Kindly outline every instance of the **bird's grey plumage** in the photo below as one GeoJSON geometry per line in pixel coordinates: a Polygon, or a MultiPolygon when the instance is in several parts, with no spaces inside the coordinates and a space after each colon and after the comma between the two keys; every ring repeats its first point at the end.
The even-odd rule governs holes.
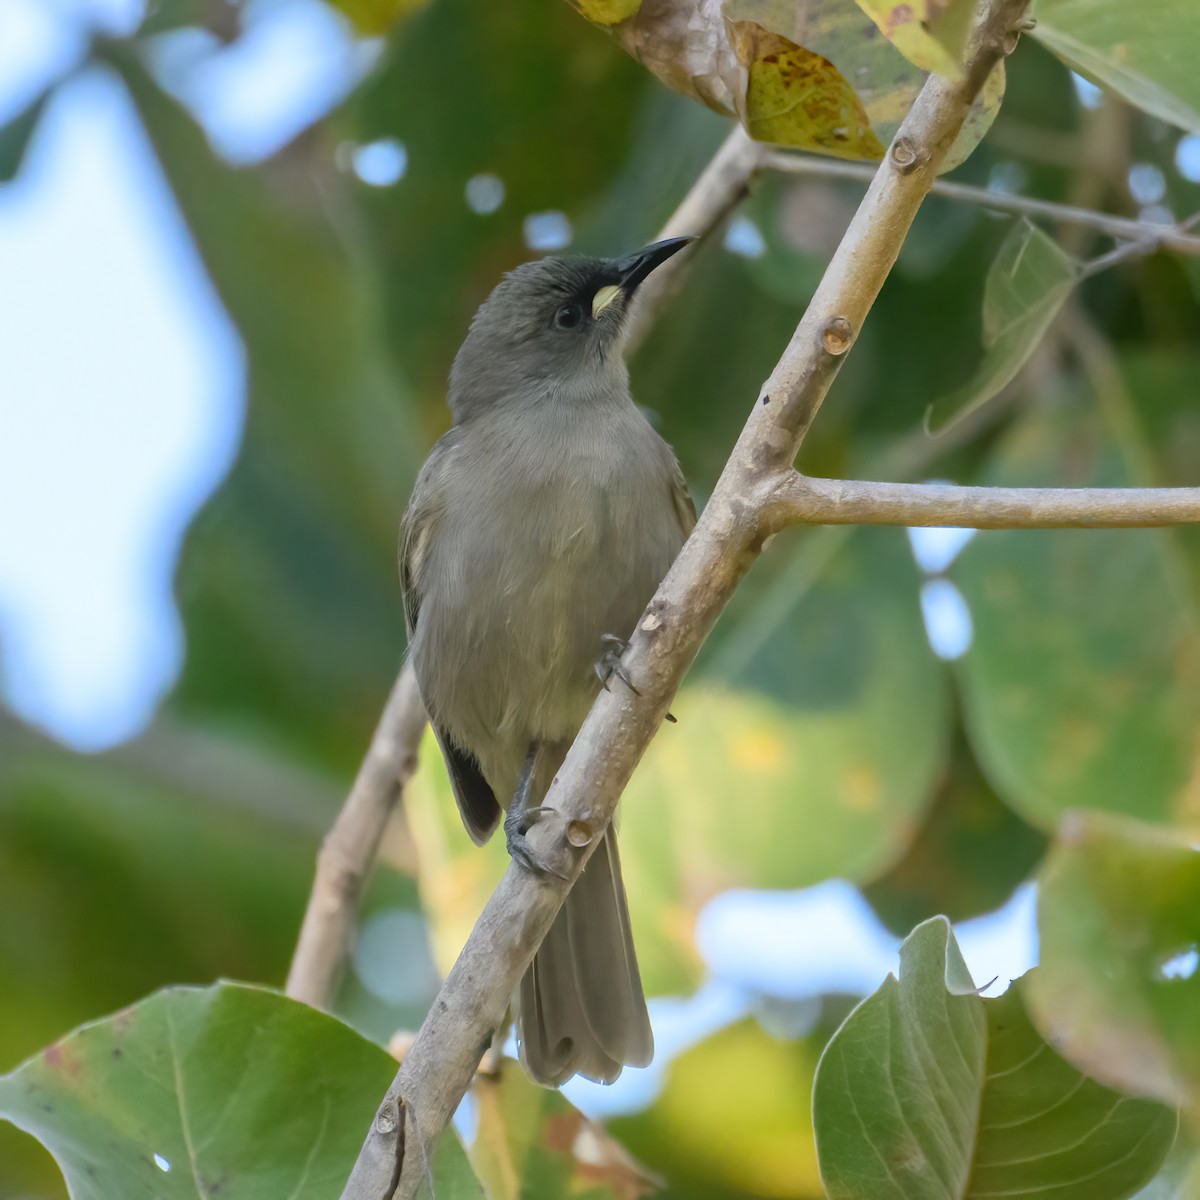
{"type": "MultiPolygon", "coordinates": [[[[530,802],[538,805],[596,696],[603,634],[629,635],[695,520],[675,456],[633,403],[621,350],[629,297],[649,268],[633,256],[625,260],[550,258],[520,267],[505,278],[477,313],[451,373],[449,400],[455,424],[436,445],[420,474],[402,529],[401,564],[412,659],[429,716],[443,750],[465,825],[476,842],[487,840],[514,794],[531,745],[538,748],[530,802]]],[[[520,987],[517,1027],[523,1061],[536,1080],[557,1085],[576,1073],[607,1082],[626,1064],[645,1065],[653,1052],[614,835],[610,829],[577,882],[520,987]]]]}

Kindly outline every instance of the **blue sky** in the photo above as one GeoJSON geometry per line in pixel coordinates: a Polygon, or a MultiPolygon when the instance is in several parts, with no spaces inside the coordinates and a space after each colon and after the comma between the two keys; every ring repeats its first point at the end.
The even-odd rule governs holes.
{"type": "MultiPolygon", "coordinates": [[[[184,643],[170,588],[180,543],[193,516],[227,471],[237,448],[246,403],[244,350],[207,279],[130,102],[115,78],[95,69],[65,82],[46,113],[20,178],[0,191],[0,689],[16,712],[79,750],[111,746],[144,727],[179,672],[184,643]]],[[[897,945],[852,887],[833,881],[797,893],[729,893],[710,904],[699,924],[699,941],[714,977],[695,998],[653,1002],[660,1052],[657,1064],[604,1091],[577,1081],[569,1094],[596,1114],[639,1105],[652,1095],[671,1056],[746,1011],[759,990],[800,1000],[831,989],[866,993],[896,966],[897,945]]],[[[194,32],[171,36],[155,50],[159,68],[227,157],[245,163],[266,156],[336,103],[374,59],[379,47],[351,39],[343,22],[317,0],[260,0],[250,5],[247,35],[227,50],[194,32]]],[[[0,0],[0,123],[81,60],[90,27],[126,33],[140,18],[139,0],[0,0]]],[[[1036,959],[1032,890],[1026,888],[1001,912],[962,927],[963,950],[978,980],[1016,977],[1036,959]]],[[[955,589],[937,577],[964,542],[959,531],[914,533],[914,553],[931,577],[922,597],[935,646],[951,657],[970,644],[970,618],[955,589]]],[[[344,164],[372,185],[395,186],[404,174],[403,146],[351,147],[344,164]]],[[[530,213],[526,235],[532,248],[552,248],[571,236],[565,216],[530,213]]],[[[743,220],[732,225],[726,245],[732,253],[763,253],[762,237],[743,220]]],[[[480,176],[467,184],[466,202],[486,206],[503,202],[502,183],[480,176]]]]}
{"type": "MultiPolygon", "coordinates": [[[[0,192],[0,551],[0,684],[11,707],[80,750],[108,747],[143,727],[178,673],[184,646],[170,586],[180,541],[193,515],[227,470],[237,446],[243,414],[246,367],[237,334],[216,299],[130,102],[116,78],[94,68],[62,85],[43,119],[21,176],[0,192]]],[[[232,160],[249,162],[272,152],[344,96],[375,52],[351,40],[341,19],[315,0],[260,3],[251,5],[246,36],[226,51],[193,31],[161,38],[156,54],[164,75],[202,119],[215,145],[232,160]]],[[[90,27],[121,34],[136,26],[143,5],[137,0],[0,0],[0,122],[22,108],[47,82],[72,70],[83,55],[90,27]]]]}

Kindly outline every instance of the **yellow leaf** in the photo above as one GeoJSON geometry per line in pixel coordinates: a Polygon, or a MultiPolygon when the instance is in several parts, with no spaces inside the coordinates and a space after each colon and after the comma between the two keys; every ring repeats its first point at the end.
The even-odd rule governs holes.
{"type": "Polygon", "coordinates": [[[743,119],[748,132],[755,140],[816,150],[850,159],[877,161],[883,157],[884,147],[872,129],[862,101],[846,79],[828,59],[802,47],[752,21],[730,21],[729,32],[736,55],[748,72],[743,119]]]}
{"type": "Polygon", "coordinates": [[[961,78],[962,71],[962,54],[973,6],[970,0],[858,0],[859,7],[868,15],[884,35],[911,62],[923,70],[936,72],[953,79],[961,78]]]}

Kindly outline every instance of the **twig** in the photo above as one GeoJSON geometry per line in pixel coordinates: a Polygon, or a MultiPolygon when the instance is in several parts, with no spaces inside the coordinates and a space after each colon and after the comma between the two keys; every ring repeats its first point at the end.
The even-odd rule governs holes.
{"type": "Polygon", "coordinates": [[[999,60],[1011,50],[1028,0],[984,0],[960,83],[930,76],[880,166],[802,321],[762,393],[700,520],[633,634],[624,662],[638,689],[602,690],[543,803],[547,815],[528,833],[536,854],[567,872],[568,879],[534,875],[511,863],[447,978],[376,1116],[344,1191],[342,1200],[413,1200],[422,1182],[421,1166],[471,1082],[483,1049],[503,1018],[510,997],[584,863],[610,820],[619,796],[666,713],[682,677],[729,598],[761,548],[765,533],[755,500],[790,470],[801,441],[899,252],[900,246],[945,153],[955,139],[983,82],[999,60]],[[405,1122],[405,1138],[396,1138],[396,1114],[405,1122]]]}
{"type": "MultiPolygon", "coordinates": [[[[1118,239],[1149,243],[1149,249],[1162,248],[1186,255],[1200,256],[1200,237],[1189,236],[1187,232],[1194,222],[1186,221],[1176,225],[1159,225],[1032,197],[995,192],[985,188],[939,179],[930,190],[937,195],[1015,214],[1040,217],[1089,228],[1118,239]]],[[[875,170],[869,164],[852,163],[774,150],[767,155],[763,165],[767,168],[797,175],[870,181],[875,170]]]]}
{"type": "Polygon", "coordinates": [[[1088,528],[1133,528],[1200,522],[1200,488],[1011,488],[847,481],[808,477],[795,472],[773,488],[764,505],[765,528],[774,531],[790,525],[848,525],[953,526],[980,529],[1088,528]]]}
{"type": "Polygon", "coordinates": [[[286,984],[287,995],[321,1009],[330,1007],[354,935],[363,886],[375,860],[386,824],[417,764],[417,753],[426,720],[413,671],[406,663],[394,685],[350,793],[319,851],[315,878],[286,984]]]}

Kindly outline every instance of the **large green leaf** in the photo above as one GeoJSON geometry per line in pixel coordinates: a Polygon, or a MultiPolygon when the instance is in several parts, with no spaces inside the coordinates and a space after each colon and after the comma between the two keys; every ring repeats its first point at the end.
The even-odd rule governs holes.
{"type": "MultiPolygon", "coordinates": [[[[1002,798],[1033,823],[1052,830],[1065,809],[1103,809],[1157,821],[1198,823],[1196,729],[1200,721],[1200,637],[1191,594],[1167,534],[1161,531],[1023,531],[981,533],[966,549],[952,571],[971,608],[976,632],[971,649],[960,662],[968,732],[978,759],[1002,798]]],[[[1076,403],[1025,417],[996,451],[982,481],[1018,485],[1117,485],[1132,482],[1127,464],[1094,411],[1076,403]]]]}
{"type": "MultiPolygon", "coordinates": [[[[86,1019],[123,1006],[167,984],[231,976],[283,983],[311,879],[317,844],[343,792],[342,785],[254,737],[162,719],[145,735],[104,755],[76,755],[0,713],[0,910],[10,915],[0,923],[0,1064],[7,1067],[86,1019]]],[[[0,1121],[0,1194],[57,1196],[56,1173],[36,1145],[0,1121]]],[[[416,896],[410,879],[395,880],[391,904],[414,907],[416,896]]],[[[381,1024],[412,1023],[422,1011],[390,1005],[381,1024]]]]}
{"type": "Polygon", "coordinates": [[[1194,68],[1200,53],[1200,11],[1192,0],[1159,0],[1150,11],[1109,0],[1037,0],[1033,10],[1037,20],[1034,36],[1066,64],[1141,109],[1182,128],[1200,132],[1200,74],[1194,68]]]}
{"type": "Polygon", "coordinates": [[[1029,877],[1044,851],[1046,839],[1000,800],[981,772],[961,731],[956,729],[953,751],[925,825],[909,846],[904,856],[884,875],[862,889],[865,896],[888,928],[901,937],[922,921],[942,913],[955,922],[1000,908],[1019,884],[1029,877]]]}
{"type": "Polygon", "coordinates": [[[698,885],[707,874],[713,890],[740,880],[763,886],[805,886],[837,874],[856,881],[870,879],[894,861],[929,808],[951,735],[944,669],[929,649],[918,605],[919,578],[903,536],[894,530],[875,530],[784,535],[768,548],[761,585],[738,594],[726,615],[731,627],[701,658],[692,674],[704,690],[676,707],[681,724],[664,730],[634,787],[645,789],[646,804],[629,807],[626,820],[656,852],[649,876],[664,868],[664,852],[698,885]],[[729,800],[751,786],[755,795],[755,821],[730,820],[729,800]],[[692,858],[686,840],[695,833],[709,848],[692,858]],[[716,791],[720,797],[698,811],[693,805],[701,794],[716,791]]]}
{"type": "Polygon", "coordinates": [[[116,1008],[172,981],[241,975],[281,981],[287,966],[319,836],[339,796],[336,785],[252,741],[162,722],[137,740],[103,755],[76,755],[0,713],[0,908],[20,918],[0,923],[0,1061],[11,1062],[103,1008],[116,1008]]]}
{"type": "MultiPolygon", "coordinates": [[[[1164,348],[1149,352],[1125,352],[1120,356],[1119,398],[1131,427],[1142,431],[1149,458],[1155,469],[1154,482],[1167,486],[1197,486],[1200,482],[1200,408],[1195,401],[1200,394],[1200,358],[1189,334],[1200,319],[1200,307],[1179,306],[1178,317],[1187,324],[1179,327],[1178,343],[1169,350],[1164,348]]],[[[1200,598],[1200,525],[1186,524],[1170,530],[1171,545],[1179,551],[1191,580],[1192,595],[1200,598]]]]}
{"type": "Polygon", "coordinates": [[[1072,1061],[1115,1086],[1200,1108],[1200,851],[1192,840],[1139,823],[1095,814],[1069,814],[1044,870],[1039,898],[1039,930],[1043,965],[1035,974],[1029,989],[1032,1012],[1039,1026],[1072,1061]]]}
{"type": "MultiPolygon", "coordinates": [[[[169,989],[104,1021],[81,1028],[0,1080],[0,1114],[39,1139],[56,1155],[75,1200],[152,1196],[167,1200],[210,1200],[219,1194],[251,1200],[329,1200],[343,1184],[396,1065],[385,1052],[333,1018],[267,990],[225,983],[205,989],[169,989]]],[[[432,1171],[437,1196],[457,1200],[483,1197],[454,1134],[442,1138],[432,1171]]]]}
{"type": "Polygon", "coordinates": [[[1022,982],[995,1000],[983,1000],[977,993],[945,917],[932,919],[915,929],[901,948],[900,978],[892,976],[848,1017],[822,1054],[814,1086],[814,1119],[821,1174],[831,1200],[961,1200],[1006,1195],[1078,1200],[1122,1200],[1153,1176],[1173,1143],[1178,1119],[1172,1110],[1148,1101],[1124,1097],[1083,1076],[1042,1041],[1025,1014],[1022,982]]]}
{"type": "Polygon", "coordinates": [[[985,283],[982,337],[985,354],[971,381],[931,405],[926,426],[936,433],[950,427],[991,399],[1010,383],[1033,353],[1079,279],[1078,264],[1059,248],[1057,243],[1026,218],[1021,218],[1013,227],[994,259],[985,283]]]}

